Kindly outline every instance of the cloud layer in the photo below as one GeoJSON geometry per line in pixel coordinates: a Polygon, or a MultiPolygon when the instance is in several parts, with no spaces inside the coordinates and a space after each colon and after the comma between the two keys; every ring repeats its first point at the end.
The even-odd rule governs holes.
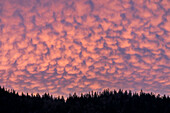
{"type": "Polygon", "coordinates": [[[22,91],[31,93],[40,92],[40,93],[49,92],[54,95],[64,95],[68,96],[69,93],[78,92],[85,92],[93,90],[101,91],[105,88],[116,89],[120,88],[135,91],[142,89],[145,91],[170,95],[170,0],[103,0],[21,0],[1,0],[0,3],[0,85],[9,88],[13,88],[22,93],[22,91]]]}

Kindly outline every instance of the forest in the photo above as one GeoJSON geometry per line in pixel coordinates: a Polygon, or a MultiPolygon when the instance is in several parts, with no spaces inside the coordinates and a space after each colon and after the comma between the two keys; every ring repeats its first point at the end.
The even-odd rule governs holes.
{"type": "Polygon", "coordinates": [[[165,95],[164,96],[156,95],[152,93],[146,93],[141,90],[140,94],[136,93],[132,93],[132,91],[124,91],[120,89],[118,91],[114,90],[115,91],[111,91],[108,89],[103,90],[105,91],[100,92],[96,92],[90,91],[90,92],[86,94],[82,94],[79,96],[75,93],[71,95],[70,93],[69,96],[66,100],[63,96],[55,97],[54,97],[48,93],[41,95],[37,93],[36,95],[30,94],[32,95],[22,93],[20,96],[15,90],[8,90],[3,87],[0,87],[0,113],[170,113],[170,97],[165,95]]]}

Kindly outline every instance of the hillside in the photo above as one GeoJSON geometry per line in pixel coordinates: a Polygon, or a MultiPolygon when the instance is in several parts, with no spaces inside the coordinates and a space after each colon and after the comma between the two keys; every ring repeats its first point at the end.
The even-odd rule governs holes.
{"type": "Polygon", "coordinates": [[[151,93],[145,93],[141,90],[140,94],[135,93],[131,93],[131,91],[125,91],[119,90],[118,92],[114,90],[115,91],[104,90],[103,92],[97,93],[99,92],[94,92],[92,91],[87,94],[81,94],[81,96],[77,96],[75,92],[73,95],[69,95],[69,96],[65,101],[64,97],[60,97],[54,98],[53,96],[46,93],[45,94],[41,96],[37,93],[36,97],[33,93],[32,95],[25,94],[19,95],[18,94],[15,90],[8,90],[8,91],[3,88],[0,87],[0,113],[170,113],[170,100],[169,96],[165,96],[165,94],[162,98],[160,95],[155,95],[151,93]]]}

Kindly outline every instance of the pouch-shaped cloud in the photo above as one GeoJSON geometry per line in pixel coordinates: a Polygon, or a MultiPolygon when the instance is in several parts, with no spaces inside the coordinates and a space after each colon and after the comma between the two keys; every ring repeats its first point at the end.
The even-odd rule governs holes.
{"type": "Polygon", "coordinates": [[[145,91],[170,95],[170,21],[170,14],[169,10],[170,2],[169,0],[147,0],[145,1],[127,0],[46,0],[1,0],[0,3],[0,85],[9,88],[13,88],[20,92],[39,93],[49,92],[54,95],[63,95],[68,96],[68,93],[78,92],[77,93],[95,90],[100,91],[105,88],[116,89],[120,88],[129,90],[138,91],[142,89],[145,91]]]}

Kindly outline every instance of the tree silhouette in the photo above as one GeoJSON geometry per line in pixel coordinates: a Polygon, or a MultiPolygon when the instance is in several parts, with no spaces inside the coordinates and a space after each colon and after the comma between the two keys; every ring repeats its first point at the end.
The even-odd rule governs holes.
{"type": "Polygon", "coordinates": [[[46,93],[42,96],[38,93],[35,95],[31,94],[31,96],[27,93],[26,95],[22,92],[21,96],[17,95],[19,94],[13,90],[8,90],[4,88],[0,87],[0,113],[170,113],[170,100],[169,96],[163,95],[165,96],[156,95],[152,93],[145,93],[141,90],[140,94],[136,93],[132,93],[131,91],[124,91],[120,89],[118,92],[116,90],[112,91],[109,91],[109,89],[106,89],[102,92],[96,92],[92,91],[86,94],[81,94],[81,96],[78,96],[75,92],[72,96],[71,93],[68,98],[65,100],[63,96],[59,96],[57,99],[48,93],[46,93]]]}

